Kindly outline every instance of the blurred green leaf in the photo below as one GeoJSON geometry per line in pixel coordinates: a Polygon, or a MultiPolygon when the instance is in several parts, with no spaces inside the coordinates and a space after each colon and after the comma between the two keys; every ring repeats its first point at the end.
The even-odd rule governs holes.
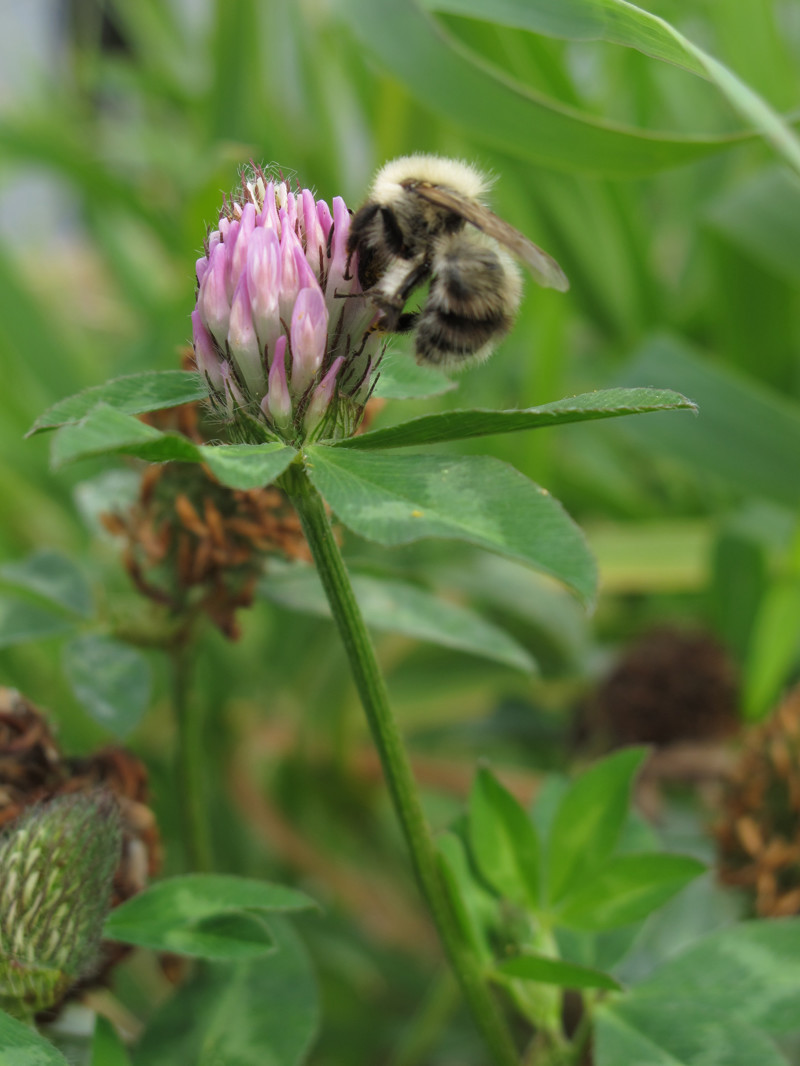
{"type": "Polygon", "coordinates": [[[586,614],[574,597],[561,585],[549,578],[513,561],[482,552],[476,552],[468,557],[443,566],[439,564],[428,569],[432,580],[467,596],[480,607],[486,606],[525,623],[526,633],[543,635],[547,643],[565,663],[582,664],[589,645],[589,621],[586,614]]]}
{"type": "Polygon", "coordinates": [[[0,1066],[68,1066],[67,1061],[55,1047],[41,1036],[31,1027],[19,1021],[0,1010],[0,1066]]]}
{"type": "Polygon", "coordinates": [[[0,565],[0,578],[4,583],[33,592],[54,603],[84,617],[90,616],[93,611],[91,588],[82,570],[68,556],[43,548],[22,561],[0,565]]]}
{"type": "Polygon", "coordinates": [[[385,352],[380,364],[379,378],[374,391],[374,396],[389,399],[401,399],[425,397],[444,393],[457,388],[457,383],[440,371],[430,367],[418,365],[410,353],[390,349],[385,352]]]}
{"type": "Polygon", "coordinates": [[[624,998],[610,1004],[603,1004],[596,1011],[595,1045],[597,1066],[676,1066],[767,1066],[787,1066],[786,1060],[767,1037],[739,1020],[738,1012],[724,1014],[708,1010],[704,1005],[685,1002],[654,1001],[646,1004],[624,998]]]}
{"type": "Polygon", "coordinates": [[[0,648],[6,647],[63,634],[71,631],[75,624],[60,613],[56,614],[35,604],[9,597],[1,597],[0,602],[0,648]]]}
{"type": "Polygon", "coordinates": [[[711,226],[768,270],[780,276],[792,285],[800,285],[800,185],[795,177],[781,167],[762,170],[719,195],[712,201],[707,210],[707,220],[711,226]]]}
{"type": "MultiPolygon", "coordinates": [[[[20,264],[3,243],[0,247],[0,315],[4,325],[0,351],[4,372],[9,373],[12,367],[16,386],[24,385],[26,405],[34,403],[49,403],[59,390],[73,386],[79,355],[71,338],[64,335],[52,318],[46,295],[35,292],[23,275],[20,264]],[[59,352],[59,359],[50,357],[53,352],[59,352]],[[40,372],[44,367],[48,368],[46,376],[40,372]]],[[[0,146],[2,142],[2,120],[0,120],[0,146]]]]}
{"type": "Polygon", "coordinates": [[[692,880],[705,872],[706,868],[700,861],[687,856],[656,853],[637,855],[622,855],[610,858],[585,879],[583,884],[574,888],[558,907],[556,921],[570,928],[592,931],[611,929],[642,920],[676,894],[692,880]]]}
{"type": "Polygon", "coordinates": [[[581,533],[557,501],[510,466],[486,456],[440,458],[424,455],[370,454],[318,446],[307,448],[309,477],[343,523],[362,536],[388,546],[411,542],[426,537],[456,538],[522,561],[563,581],[588,603],[593,597],[595,582],[594,565],[581,533]]]}
{"type": "Polygon", "coordinates": [[[216,961],[233,961],[257,958],[274,951],[274,941],[267,923],[257,914],[245,912],[232,912],[199,919],[182,927],[171,929],[165,938],[172,945],[170,951],[216,961]]]}
{"type": "Polygon", "coordinates": [[[589,526],[586,533],[591,549],[597,560],[602,591],[611,594],[672,592],[703,589],[707,582],[708,558],[713,546],[714,528],[710,520],[670,519],[652,521],[640,518],[636,521],[597,524],[589,526]]]}
{"type": "Polygon", "coordinates": [[[29,431],[29,435],[68,424],[78,422],[101,403],[128,414],[138,414],[173,407],[181,404],[206,399],[209,389],[199,374],[180,370],[160,371],[147,371],[114,379],[102,385],[92,387],[58,402],[38,417],[29,431]]]}
{"type": "MultiPolygon", "coordinates": [[[[356,574],[352,576],[352,586],[367,625],[376,629],[400,633],[421,640],[488,658],[527,672],[535,671],[535,662],[527,651],[504,631],[463,606],[448,602],[424,590],[405,583],[356,574]]],[[[330,608],[316,570],[305,566],[293,566],[282,569],[271,567],[258,586],[260,594],[287,607],[330,618],[330,608]]]]}
{"type": "Polygon", "coordinates": [[[552,904],[589,884],[605,866],[617,844],[628,813],[633,779],[648,752],[646,748],[628,748],[602,759],[580,775],[572,784],[559,805],[549,833],[548,858],[548,898],[552,904]]]}
{"type": "Polygon", "coordinates": [[[60,101],[62,107],[50,106],[45,110],[17,115],[6,114],[0,122],[0,148],[4,159],[42,166],[67,180],[79,195],[83,196],[93,207],[118,208],[130,214],[155,231],[170,233],[164,217],[153,205],[151,197],[142,196],[127,173],[106,164],[93,137],[95,130],[88,124],[82,123],[75,107],[75,99],[65,95],[60,101]]]}
{"type": "Polygon", "coordinates": [[[788,579],[778,579],[766,590],[755,616],[744,672],[743,708],[746,718],[755,719],[764,717],[774,705],[792,674],[800,653],[800,576],[788,579]]]}
{"type": "Polygon", "coordinates": [[[787,918],[744,922],[715,932],[697,941],[663,964],[634,989],[632,995],[638,1004],[655,1002],[692,1003],[698,1007],[726,1014],[736,1020],[774,1034],[796,1032],[800,1026],[797,1006],[800,999],[800,918],[787,918]]]}
{"type": "Polygon", "coordinates": [[[316,904],[305,894],[283,886],[221,874],[179,876],[161,881],[113,910],[105,922],[104,934],[107,938],[154,949],[213,959],[234,959],[262,955],[273,946],[258,918],[261,913],[278,913],[316,908],[316,904]]]}
{"type": "Polygon", "coordinates": [[[92,1048],[91,1066],[130,1066],[130,1059],[126,1048],[112,1024],[105,1018],[99,1015],[96,1019],[92,1048]]]}
{"type": "Polygon", "coordinates": [[[720,362],[696,356],[681,340],[667,335],[648,339],[625,370],[622,383],[644,380],[657,387],[671,386],[692,397],[701,411],[697,419],[674,420],[661,413],[652,414],[641,429],[635,420],[614,423],[614,430],[635,439],[642,449],[659,451],[683,461],[692,470],[712,473],[740,490],[796,507],[800,494],[800,466],[795,460],[800,451],[800,406],[764,388],[755,380],[733,372],[720,362]]]}
{"type": "Polygon", "coordinates": [[[668,390],[634,389],[609,389],[560,400],[534,408],[506,411],[478,410],[457,410],[422,416],[411,421],[340,440],[335,446],[362,450],[420,445],[479,436],[511,432],[567,423],[610,418],[662,410],[682,409],[696,411],[695,405],[684,397],[668,390]]]}
{"type": "Polygon", "coordinates": [[[530,0],[524,4],[517,0],[425,0],[425,9],[488,21],[501,25],[524,29],[533,33],[573,40],[595,40],[603,38],[608,28],[608,18],[603,3],[590,0],[530,0]]]}
{"type": "Polygon", "coordinates": [[[447,891],[449,900],[464,938],[473,953],[488,966],[492,964],[492,955],[482,931],[487,904],[491,907],[493,901],[486,899],[487,893],[477,885],[471,873],[465,847],[458,835],[448,831],[437,838],[439,869],[447,891]]]}
{"type": "Polygon", "coordinates": [[[151,672],[148,660],[136,649],[105,636],[94,634],[86,634],[77,637],[64,646],[62,668],[77,699],[92,718],[122,740],[137,727],[149,705],[151,693],[151,672]]]}
{"type": "Polygon", "coordinates": [[[677,65],[712,82],[738,114],[771,143],[788,164],[800,174],[800,143],[791,129],[769,104],[724,65],[694,44],[665,20],[624,0],[565,0],[555,13],[553,0],[502,0],[499,5],[493,0],[427,0],[427,7],[487,20],[569,39],[602,40],[636,49],[651,57],[677,65]]]}
{"type": "Polygon", "coordinates": [[[734,529],[722,531],[714,544],[710,603],[713,628],[741,662],[745,659],[750,642],[758,607],[767,585],[767,561],[764,546],[751,537],[741,535],[734,529]]]}
{"type": "Polygon", "coordinates": [[[384,71],[399,79],[421,103],[461,129],[508,155],[545,166],[599,176],[626,178],[643,176],[700,159],[747,138],[743,136],[678,136],[628,128],[573,109],[516,82],[503,73],[491,69],[452,38],[412,0],[386,0],[378,6],[367,0],[338,0],[355,35],[384,71]]]}
{"type": "Polygon", "coordinates": [[[206,104],[211,132],[214,137],[246,142],[261,120],[261,103],[253,89],[260,84],[260,67],[261,60],[259,10],[261,6],[257,0],[227,0],[213,5],[214,15],[213,32],[210,39],[212,67],[206,104]]]}
{"type": "Polygon", "coordinates": [[[505,977],[559,985],[561,987],[574,989],[593,988],[608,990],[621,990],[621,985],[613,977],[601,971],[567,962],[560,959],[530,954],[522,954],[502,962],[497,968],[496,972],[505,977]]]}
{"type": "Polygon", "coordinates": [[[287,923],[275,919],[271,921],[278,950],[269,956],[235,964],[214,963],[197,970],[151,1020],[136,1049],[134,1066],[268,1066],[302,1066],[316,1033],[319,1020],[318,995],[312,967],[300,939],[287,923]]]}
{"type": "Polygon", "coordinates": [[[470,795],[469,808],[469,836],[472,853],[483,877],[502,896],[532,911],[536,911],[540,903],[540,846],[535,827],[519,803],[486,768],[480,768],[477,773],[470,795]]]}

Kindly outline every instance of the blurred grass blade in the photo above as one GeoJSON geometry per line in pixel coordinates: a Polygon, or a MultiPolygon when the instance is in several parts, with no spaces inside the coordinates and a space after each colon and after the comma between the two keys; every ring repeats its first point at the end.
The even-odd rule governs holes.
{"type": "Polygon", "coordinates": [[[253,91],[253,87],[261,84],[262,42],[259,9],[264,6],[254,0],[218,0],[212,5],[214,22],[211,44],[212,76],[205,110],[213,137],[247,143],[253,132],[262,124],[264,102],[259,93],[253,91]]]}
{"type": "Polygon", "coordinates": [[[411,421],[340,440],[335,446],[362,450],[420,445],[494,434],[513,432],[567,423],[611,418],[663,410],[697,410],[694,403],[673,391],[644,388],[615,388],[576,396],[528,409],[503,411],[483,410],[458,410],[422,416],[411,421]]]}
{"type": "Polygon", "coordinates": [[[53,109],[47,114],[35,114],[24,119],[6,115],[0,122],[0,151],[5,161],[40,165],[64,177],[78,194],[91,201],[95,207],[120,208],[138,219],[158,234],[169,236],[171,226],[165,226],[163,216],[151,207],[151,199],[142,196],[133,181],[127,182],[121,175],[125,171],[107,166],[97,148],[92,129],[84,127],[77,112],[68,110],[71,102],[63,93],[58,93],[58,101],[63,107],[53,109]]]}
{"type": "Polygon", "coordinates": [[[485,20],[549,35],[574,40],[601,40],[635,49],[651,57],[679,66],[713,83],[727,100],[731,107],[768,141],[794,170],[800,173],[800,141],[785,121],[755,92],[724,65],[694,44],[667,21],[624,0],[562,0],[557,11],[553,11],[552,0],[504,0],[499,4],[492,0],[426,0],[427,8],[485,20]]]}
{"type": "Polygon", "coordinates": [[[714,528],[710,520],[671,519],[663,521],[647,521],[608,523],[590,526],[586,531],[588,541],[597,560],[603,592],[615,594],[669,593],[698,590],[706,586],[709,556],[713,547],[714,528]]]}
{"type": "Polygon", "coordinates": [[[767,590],[756,612],[744,670],[743,710],[746,718],[753,720],[763,718],[774,705],[784,687],[793,675],[800,655],[800,574],[782,580],[776,579],[767,590]]]}
{"type": "Polygon", "coordinates": [[[751,134],[741,133],[723,136],[662,133],[626,127],[580,112],[510,79],[483,63],[435,23],[414,0],[385,0],[380,5],[367,0],[338,0],[357,38],[385,72],[399,79],[416,98],[458,127],[516,158],[558,169],[614,178],[641,177],[704,158],[749,138],[751,134]]]}
{"type": "Polygon", "coordinates": [[[707,214],[708,224],[771,273],[780,277],[793,286],[800,286],[800,183],[783,168],[775,166],[760,171],[750,179],[739,183],[711,202],[707,214]]]}
{"type": "Polygon", "coordinates": [[[766,389],[758,381],[736,373],[717,362],[697,356],[679,339],[665,335],[648,339],[625,370],[621,383],[645,380],[656,386],[672,386],[691,396],[702,414],[696,419],[673,420],[657,413],[649,418],[642,432],[633,420],[616,424],[613,430],[635,438],[642,450],[660,452],[684,461],[690,469],[718,476],[739,490],[795,507],[800,499],[800,406],[766,389]]]}
{"type": "Polygon", "coordinates": [[[384,72],[398,78],[418,100],[463,130],[511,156],[557,169],[618,178],[644,176],[700,159],[748,139],[750,134],[713,136],[696,133],[685,136],[631,128],[580,112],[514,81],[479,60],[431,19],[414,0],[386,0],[378,5],[369,0],[338,0],[354,34],[384,72]]]}

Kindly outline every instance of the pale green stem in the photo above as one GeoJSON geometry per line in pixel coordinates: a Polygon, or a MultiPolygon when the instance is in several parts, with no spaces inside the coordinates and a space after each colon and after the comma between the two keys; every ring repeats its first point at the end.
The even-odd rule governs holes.
{"type": "Polygon", "coordinates": [[[189,634],[175,641],[169,650],[171,672],[173,709],[177,728],[176,767],[182,810],[186,849],[192,872],[209,872],[213,867],[206,796],[206,779],[204,745],[204,716],[200,705],[190,699],[191,679],[191,655],[193,643],[189,634]]]}
{"type": "Polygon", "coordinates": [[[400,732],[391,710],[384,680],[343,560],[331,528],[322,499],[299,464],[293,464],[279,482],[291,499],[298,513],[350,663],[354,678],[382,764],[388,786],[411,856],[418,883],[436,924],[443,945],[477,1025],[491,1053],[495,1066],[518,1066],[519,1058],[512,1039],[484,977],[480,963],[464,941],[449,903],[439,871],[435,845],[422,808],[416,784],[400,732]]]}

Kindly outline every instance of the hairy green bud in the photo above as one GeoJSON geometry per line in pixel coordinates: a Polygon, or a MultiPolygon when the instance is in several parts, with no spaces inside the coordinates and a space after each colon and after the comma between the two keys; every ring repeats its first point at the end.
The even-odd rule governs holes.
{"type": "Polygon", "coordinates": [[[24,1020],[58,1002],[73,984],[91,974],[97,965],[103,922],[110,906],[112,882],[120,857],[121,843],[120,816],[116,800],[109,792],[101,791],[88,795],[65,795],[32,807],[11,824],[0,838],[0,1008],[24,1020]]]}

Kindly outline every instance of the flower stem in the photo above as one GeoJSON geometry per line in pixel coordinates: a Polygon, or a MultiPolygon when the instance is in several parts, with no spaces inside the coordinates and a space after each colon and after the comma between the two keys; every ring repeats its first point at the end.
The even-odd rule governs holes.
{"type": "Polygon", "coordinates": [[[435,845],[422,808],[416,784],[400,732],[389,705],[387,690],[343,560],[331,528],[322,499],[299,464],[293,464],[280,481],[298,513],[350,663],[354,678],[382,764],[395,809],[408,846],[419,885],[430,909],[446,952],[477,1025],[483,1036],[496,1066],[518,1066],[519,1060],[513,1041],[485,980],[480,963],[464,941],[449,902],[439,871],[435,845]]]}
{"type": "Polygon", "coordinates": [[[203,734],[204,718],[199,705],[190,701],[192,640],[190,633],[185,633],[182,638],[174,641],[169,648],[173,707],[177,728],[176,775],[180,791],[186,848],[191,869],[196,872],[209,872],[213,867],[207,810],[205,799],[205,784],[203,734]]]}

